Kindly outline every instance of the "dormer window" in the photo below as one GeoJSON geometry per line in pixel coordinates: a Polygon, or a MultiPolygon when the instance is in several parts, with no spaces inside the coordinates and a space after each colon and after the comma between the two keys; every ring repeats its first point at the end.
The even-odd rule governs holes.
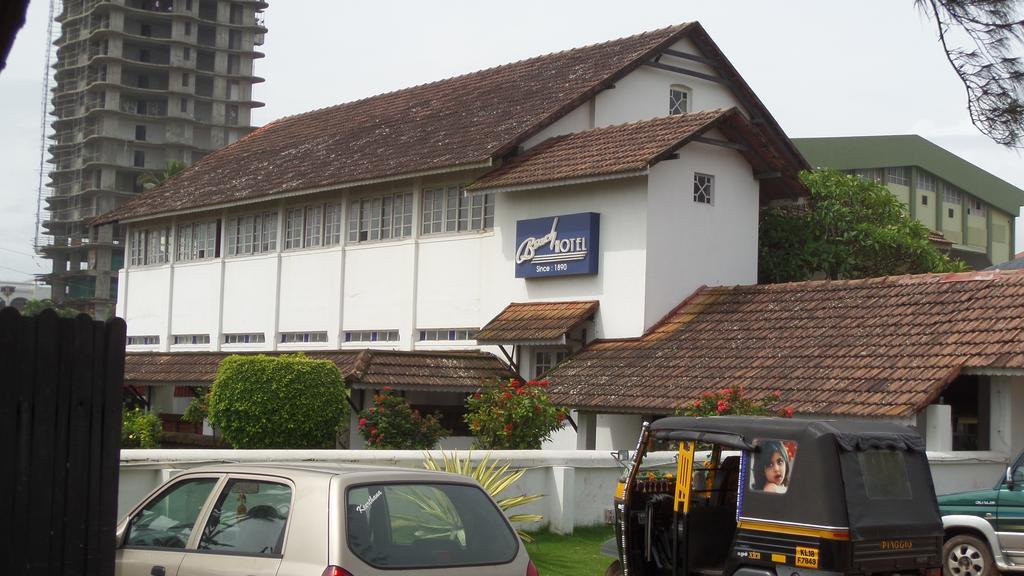
{"type": "Polygon", "coordinates": [[[669,108],[669,115],[684,114],[690,112],[691,106],[691,91],[688,87],[681,85],[672,85],[670,89],[669,108]]]}

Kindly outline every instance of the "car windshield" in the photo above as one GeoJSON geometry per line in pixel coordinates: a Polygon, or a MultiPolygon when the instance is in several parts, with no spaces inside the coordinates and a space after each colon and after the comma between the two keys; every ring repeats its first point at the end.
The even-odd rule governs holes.
{"type": "Polygon", "coordinates": [[[499,510],[481,489],[474,486],[458,484],[423,484],[406,483],[365,485],[349,488],[346,497],[348,547],[363,561],[375,567],[432,568],[508,563],[514,559],[518,550],[518,539],[499,510]]]}

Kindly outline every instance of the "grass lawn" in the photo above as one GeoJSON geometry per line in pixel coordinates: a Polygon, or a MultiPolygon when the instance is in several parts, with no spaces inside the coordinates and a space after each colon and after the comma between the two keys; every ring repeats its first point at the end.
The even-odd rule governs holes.
{"type": "Polygon", "coordinates": [[[572,536],[556,535],[546,531],[531,534],[536,542],[526,545],[528,552],[542,576],[602,576],[613,559],[600,554],[601,543],[614,536],[613,526],[599,526],[587,528],[576,528],[572,536]]]}

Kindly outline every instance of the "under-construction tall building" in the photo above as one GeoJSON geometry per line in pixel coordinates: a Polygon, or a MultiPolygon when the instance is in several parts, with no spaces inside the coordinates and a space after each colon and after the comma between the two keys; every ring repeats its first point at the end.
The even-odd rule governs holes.
{"type": "Polygon", "coordinates": [[[141,175],[163,173],[171,160],[192,164],[209,152],[230,143],[251,131],[251,109],[263,105],[252,98],[252,86],[263,80],[252,73],[254,60],[264,55],[254,49],[262,44],[265,32],[262,15],[267,3],[259,0],[65,0],[56,20],[62,28],[57,44],[53,97],[54,132],[49,149],[52,163],[41,251],[53,263],[52,272],[41,277],[52,286],[53,299],[105,319],[111,314],[117,293],[117,271],[124,263],[124,232],[118,225],[89,229],[89,219],[112,209],[142,190],[141,175]]]}

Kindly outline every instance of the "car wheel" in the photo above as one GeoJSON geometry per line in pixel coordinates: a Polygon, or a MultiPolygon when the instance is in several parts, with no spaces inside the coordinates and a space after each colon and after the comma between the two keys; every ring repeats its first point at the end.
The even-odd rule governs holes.
{"type": "Polygon", "coordinates": [[[617,561],[612,562],[605,572],[605,576],[622,576],[623,574],[622,566],[620,560],[615,560],[617,561]]]}
{"type": "Polygon", "coordinates": [[[947,540],[943,547],[943,572],[945,576],[991,576],[995,573],[992,555],[986,543],[974,536],[968,535],[958,535],[947,540]]]}

